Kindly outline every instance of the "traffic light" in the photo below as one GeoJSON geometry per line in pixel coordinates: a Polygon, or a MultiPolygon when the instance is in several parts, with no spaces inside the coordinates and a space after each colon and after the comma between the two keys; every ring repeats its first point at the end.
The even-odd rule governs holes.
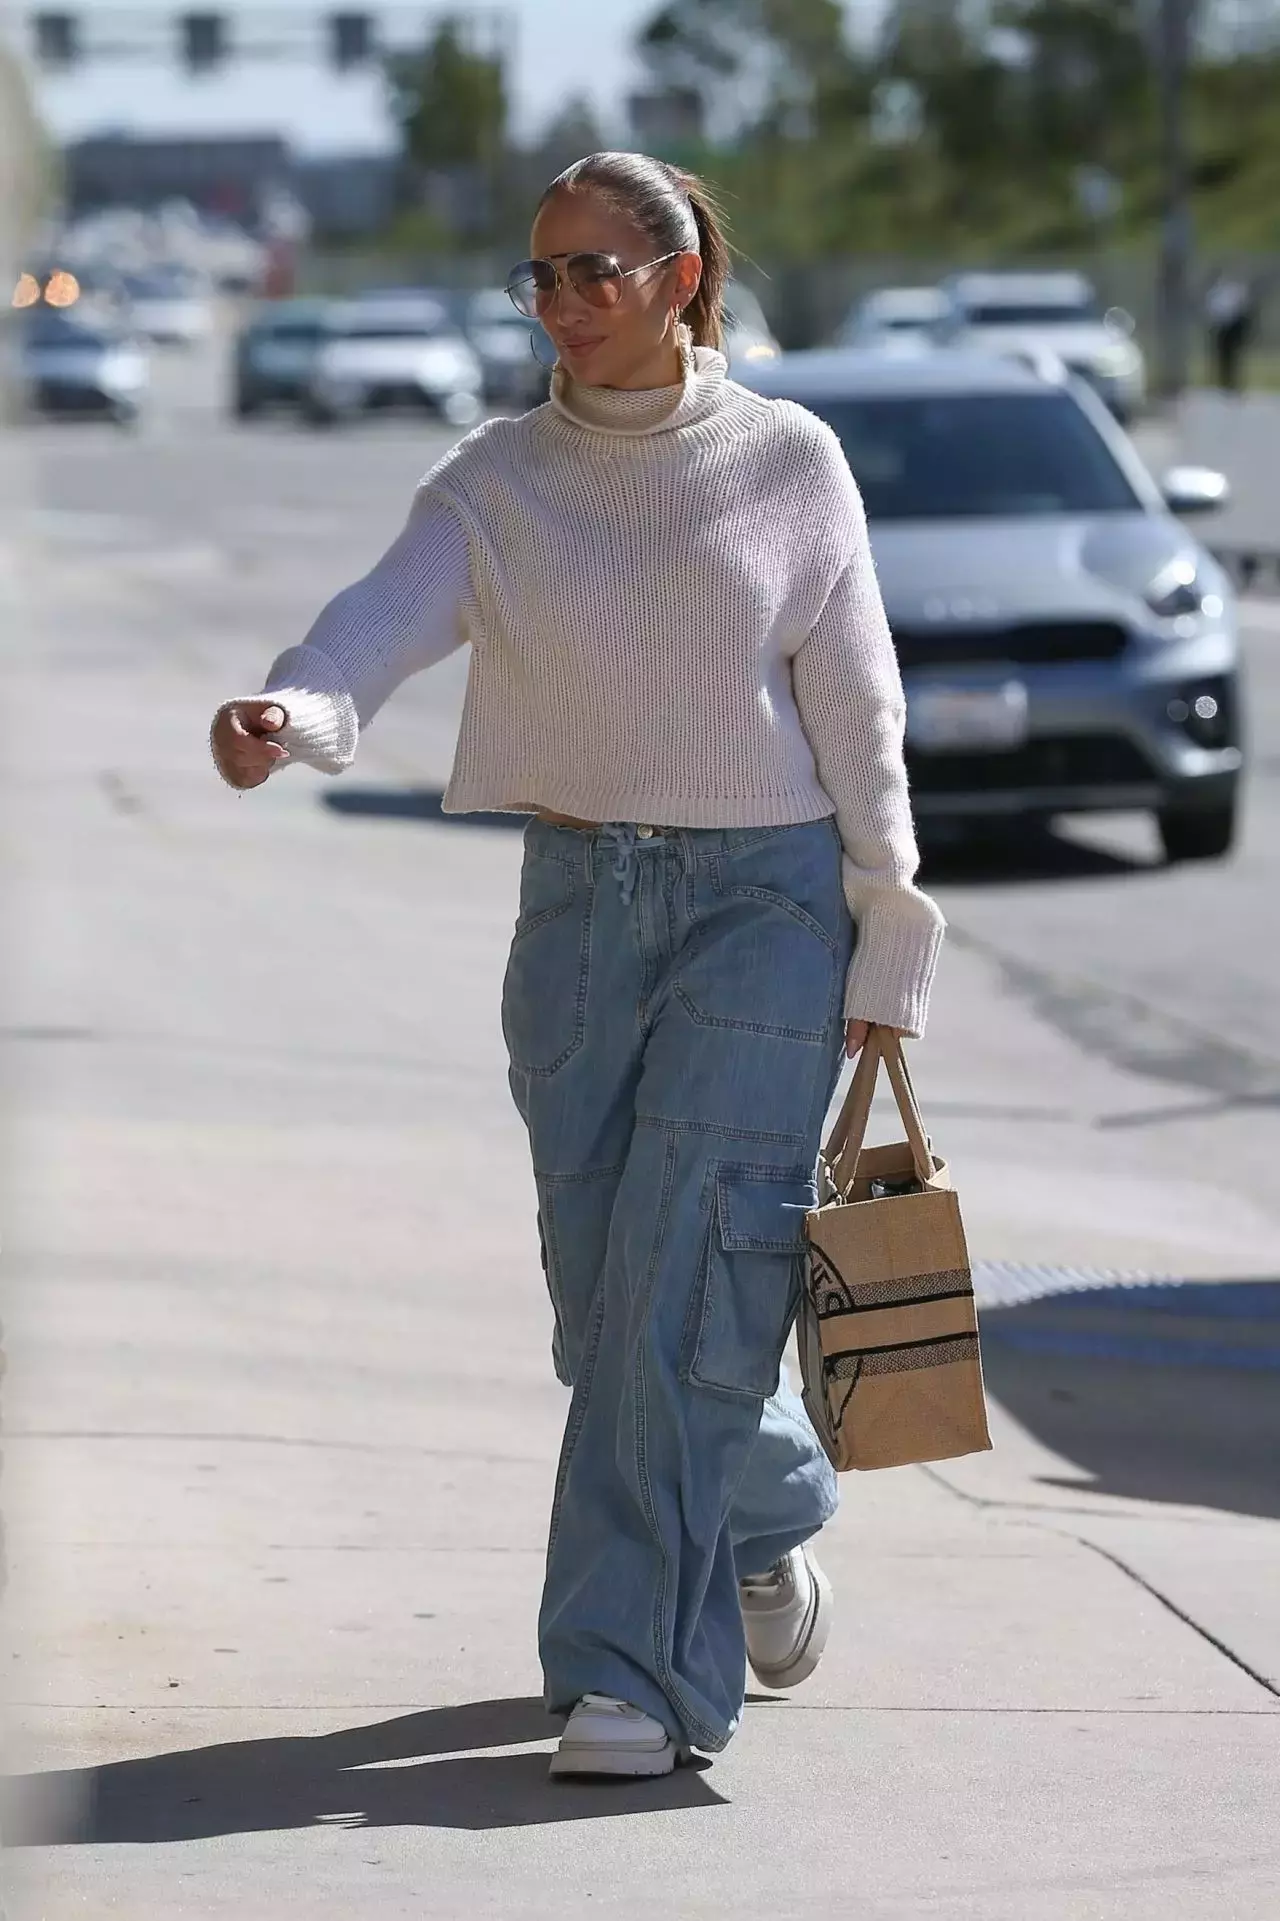
{"type": "Polygon", "coordinates": [[[331,15],[329,21],[332,65],[339,70],[347,70],[370,62],[375,52],[375,38],[372,18],[368,13],[340,12],[331,15]]]}
{"type": "Polygon", "coordinates": [[[64,68],[75,64],[79,50],[79,24],[76,16],[66,13],[38,13],[34,19],[36,54],[39,65],[48,68],[64,68]]]}
{"type": "Polygon", "coordinates": [[[180,16],[180,26],[183,62],[190,72],[208,71],[222,64],[228,53],[228,39],[224,15],[211,13],[192,13],[180,16]]]}

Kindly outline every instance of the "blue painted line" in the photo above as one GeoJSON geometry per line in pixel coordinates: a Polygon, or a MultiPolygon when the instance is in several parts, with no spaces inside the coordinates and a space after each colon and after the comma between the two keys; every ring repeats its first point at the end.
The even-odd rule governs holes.
{"type": "Polygon", "coordinates": [[[1193,1367],[1259,1371],[1280,1371],[1280,1347],[1239,1346],[1191,1338],[1184,1340],[1082,1329],[1013,1324],[1012,1316],[1018,1310],[994,1310],[982,1318],[983,1344],[997,1344],[1028,1353],[1114,1360],[1145,1366],[1185,1368],[1193,1367]]]}
{"type": "Polygon", "coordinates": [[[1267,1281],[1249,1282],[1192,1282],[1154,1283],[1138,1288],[1132,1287],[1076,1290],[1068,1300],[1060,1295],[1053,1302],[1058,1310],[1069,1305],[1071,1310],[1083,1307],[1131,1313],[1157,1313],[1197,1319],[1280,1322],[1280,1283],[1267,1281]]]}

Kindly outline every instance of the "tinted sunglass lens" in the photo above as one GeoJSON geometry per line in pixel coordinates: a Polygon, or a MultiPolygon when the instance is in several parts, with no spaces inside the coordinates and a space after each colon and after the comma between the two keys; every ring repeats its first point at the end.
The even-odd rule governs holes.
{"type": "Polygon", "coordinates": [[[568,263],[568,275],[575,289],[590,305],[599,308],[611,308],[617,305],[622,293],[623,281],[617,259],[610,255],[598,253],[575,254],[568,263]]]}
{"type": "Polygon", "coordinates": [[[549,263],[527,261],[519,264],[511,273],[506,290],[514,306],[526,318],[536,318],[540,303],[544,303],[555,291],[555,274],[549,263]]]}

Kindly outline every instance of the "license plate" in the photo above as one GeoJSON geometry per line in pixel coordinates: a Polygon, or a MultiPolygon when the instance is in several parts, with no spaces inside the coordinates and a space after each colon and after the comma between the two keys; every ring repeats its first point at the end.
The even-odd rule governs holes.
{"type": "Polygon", "coordinates": [[[1013,749],[1025,742],[1029,731],[1028,698],[1025,684],[1014,678],[974,685],[943,683],[918,683],[907,691],[907,737],[910,745],[921,751],[942,751],[971,748],[1013,749]]]}

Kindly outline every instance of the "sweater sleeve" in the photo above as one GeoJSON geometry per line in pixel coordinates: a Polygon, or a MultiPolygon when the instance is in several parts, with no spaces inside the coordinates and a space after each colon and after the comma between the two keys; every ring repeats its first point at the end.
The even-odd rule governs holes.
{"type": "Polygon", "coordinates": [[[946,923],[936,904],[914,884],[918,861],[904,757],[905,702],[899,668],[874,568],[861,501],[850,480],[853,550],[837,577],[819,617],[793,658],[793,686],[801,723],[812,748],[821,783],[834,804],[843,849],[845,890],[858,935],[846,988],[845,1015],[895,1027],[915,1037],[924,1031],[930,988],[946,923]]]}
{"type": "Polygon", "coordinates": [[[281,770],[297,760],[334,775],[352,764],[359,735],[394,690],[411,675],[440,661],[467,640],[464,613],[472,594],[466,534],[456,514],[441,497],[425,489],[418,494],[402,532],[368,574],[335,595],[322,610],[301,644],[283,651],[269,670],[263,691],[276,697],[287,716],[286,725],[274,738],[288,750],[290,759],[276,763],[281,770]]]}

